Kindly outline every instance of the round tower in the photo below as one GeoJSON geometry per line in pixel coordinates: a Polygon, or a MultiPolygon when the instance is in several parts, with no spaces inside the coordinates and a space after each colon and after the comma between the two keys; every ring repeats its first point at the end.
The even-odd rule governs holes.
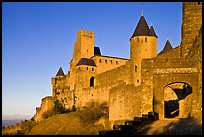
{"type": "Polygon", "coordinates": [[[144,59],[153,58],[157,56],[157,36],[152,26],[149,28],[145,19],[143,15],[142,15],[132,36],[130,39],[130,58],[131,76],[131,82],[136,86],[140,85],[141,83],[141,65],[142,59],[144,59]]]}

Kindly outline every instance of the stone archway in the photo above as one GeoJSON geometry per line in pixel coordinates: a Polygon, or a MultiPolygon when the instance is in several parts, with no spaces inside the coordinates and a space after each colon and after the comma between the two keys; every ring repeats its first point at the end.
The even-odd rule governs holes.
{"type": "MultiPolygon", "coordinates": [[[[164,92],[164,88],[174,83],[184,83],[191,86],[192,93],[187,96],[179,96],[180,100],[179,101],[179,108],[185,108],[181,110],[179,110],[179,115],[176,117],[181,118],[186,118],[193,115],[195,113],[194,111],[196,107],[196,98],[198,98],[198,93],[197,95],[198,89],[198,74],[196,73],[187,73],[188,71],[183,72],[182,70],[181,73],[157,73],[153,74],[153,103],[153,111],[159,113],[159,119],[161,119],[165,118],[165,111],[164,92]],[[181,98],[185,98],[186,99],[181,99],[181,98]]],[[[173,89],[176,90],[176,88],[173,89]]]]}
{"type": "Polygon", "coordinates": [[[181,118],[185,117],[189,110],[188,111],[186,107],[187,105],[188,100],[187,98],[191,93],[192,95],[192,88],[189,84],[181,82],[174,82],[176,83],[171,83],[165,86],[164,89],[164,118],[174,118],[176,117],[181,118]]]}

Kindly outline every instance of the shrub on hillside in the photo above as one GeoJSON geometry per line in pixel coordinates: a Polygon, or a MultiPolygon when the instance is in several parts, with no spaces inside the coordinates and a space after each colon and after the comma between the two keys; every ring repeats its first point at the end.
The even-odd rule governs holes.
{"type": "Polygon", "coordinates": [[[101,118],[102,117],[108,117],[108,107],[107,103],[103,103],[101,104],[98,102],[88,102],[85,107],[84,106],[82,110],[80,110],[80,115],[82,122],[94,123],[95,122],[101,118]]]}
{"type": "Polygon", "coordinates": [[[35,122],[31,120],[26,120],[22,122],[21,125],[23,134],[27,134],[35,124],[35,122]]]}
{"type": "Polygon", "coordinates": [[[45,112],[42,114],[43,119],[44,118],[45,119],[52,116],[56,114],[55,111],[51,110],[49,110],[45,112]]]}
{"type": "Polygon", "coordinates": [[[63,103],[58,100],[57,99],[54,103],[54,112],[55,114],[59,114],[68,113],[72,111],[71,109],[66,109],[63,104],[63,103]]]}
{"type": "Polygon", "coordinates": [[[54,103],[54,111],[59,114],[67,112],[66,111],[66,110],[62,103],[58,100],[57,99],[54,103]]]}

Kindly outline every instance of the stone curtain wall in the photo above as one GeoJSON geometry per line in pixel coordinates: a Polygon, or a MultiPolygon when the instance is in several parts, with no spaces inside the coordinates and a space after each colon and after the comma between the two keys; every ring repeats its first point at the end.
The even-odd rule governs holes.
{"type": "Polygon", "coordinates": [[[54,106],[54,102],[52,96],[47,96],[43,98],[42,101],[40,108],[36,108],[37,110],[37,111],[34,117],[35,122],[37,123],[43,120],[44,118],[43,117],[43,113],[44,113],[50,110],[53,110],[54,106]]]}
{"type": "Polygon", "coordinates": [[[92,57],[92,58],[96,64],[97,68],[97,72],[96,73],[98,74],[114,69],[118,67],[126,64],[129,60],[127,59],[117,58],[115,57],[101,56],[96,55],[92,57]]]}
{"type": "Polygon", "coordinates": [[[96,75],[96,85],[109,85],[115,83],[120,80],[122,80],[127,83],[129,83],[130,77],[130,71],[129,62],[127,62],[127,64],[105,72],[98,75],[96,75]]]}
{"type": "Polygon", "coordinates": [[[124,120],[133,120],[135,116],[141,116],[141,98],[140,94],[141,90],[140,86],[136,87],[135,87],[132,85],[127,85],[124,83],[121,84],[115,87],[110,90],[110,94],[109,105],[110,103],[109,110],[109,121],[124,120]]]}
{"type": "Polygon", "coordinates": [[[191,46],[195,38],[195,37],[198,33],[202,24],[202,2],[183,2],[182,5],[183,12],[182,23],[182,36],[181,51],[181,56],[185,56],[184,57],[188,54],[189,49],[191,46]]]}
{"type": "Polygon", "coordinates": [[[199,35],[197,35],[189,52],[185,59],[186,61],[186,65],[188,66],[195,67],[197,70],[199,75],[198,76],[198,90],[196,94],[196,97],[192,99],[196,101],[193,115],[198,121],[202,123],[202,26],[199,32],[199,35]]]}
{"type": "Polygon", "coordinates": [[[111,89],[113,85],[109,86],[96,86],[88,88],[83,89],[81,90],[77,90],[75,91],[76,97],[76,107],[78,108],[82,107],[86,105],[86,103],[94,101],[95,102],[104,103],[104,102],[108,103],[109,99],[109,93],[110,87],[111,89]]]}

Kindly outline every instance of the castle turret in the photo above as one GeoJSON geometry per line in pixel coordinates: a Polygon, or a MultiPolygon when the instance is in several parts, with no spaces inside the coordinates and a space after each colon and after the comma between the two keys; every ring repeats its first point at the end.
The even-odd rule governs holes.
{"type": "Polygon", "coordinates": [[[59,81],[62,77],[64,80],[65,77],[63,76],[66,76],[63,71],[62,67],[60,67],[56,75],[56,76],[51,79],[52,89],[52,96],[55,97],[56,95],[56,87],[58,82],[56,81],[59,81]]]}
{"type": "Polygon", "coordinates": [[[75,83],[77,79],[76,74],[76,66],[82,58],[92,58],[90,57],[94,56],[94,32],[92,32],[84,30],[80,30],[77,34],[77,38],[74,45],[74,50],[72,59],[70,63],[70,88],[71,90],[74,89],[76,83],[75,83]]]}
{"type": "Polygon", "coordinates": [[[94,32],[92,32],[88,31],[88,32],[85,30],[80,30],[77,34],[77,39],[75,43],[74,48],[73,59],[75,63],[73,64],[76,65],[81,58],[89,58],[93,56],[94,56],[94,32]]]}
{"type": "Polygon", "coordinates": [[[132,36],[130,39],[130,51],[131,77],[132,84],[133,84],[136,86],[141,84],[141,63],[142,59],[153,58],[157,56],[157,36],[154,30],[153,26],[152,26],[149,28],[147,23],[145,19],[143,13],[132,36]]]}
{"type": "Polygon", "coordinates": [[[165,45],[163,49],[158,55],[159,55],[171,50],[172,48],[171,44],[170,44],[169,40],[167,40],[165,45]]]}
{"type": "Polygon", "coordinates": [[[65,76],[64,72],[63,71],[61,66],[56,75],[56,77],[65,76]]]}

